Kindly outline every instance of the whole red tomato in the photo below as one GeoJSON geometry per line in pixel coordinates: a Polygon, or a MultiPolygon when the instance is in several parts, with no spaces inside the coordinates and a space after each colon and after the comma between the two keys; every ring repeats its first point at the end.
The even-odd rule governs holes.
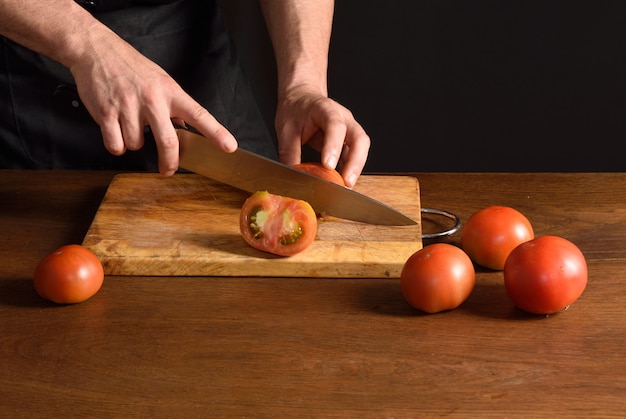
{"type": "Polygon", "coordinates": [[[461,246],[474,262],[479,265],[494,270],[502,270],[509,253],[520,244],[534,238],[534,233],[531,223],[523,214],[513,208],[502,206],[491,206],[480,210],[471,215],[462,228],[461,237],[461,246]]]}
{"type": "Polygon", "coordinates": [[[61,247],[43,258],[38,264],[35,270],[33,279],[36,292],[43,298],[56,303],[65,304],[79,303],[88,299],[98,292],[103,283],[104,277],[103,267],[97,256],[87,248],[74,244],[61,247]]]}
{"type": "Polygon", "coordinates": [[[401,272],[400,283],[404,299],[413,307],[428,313],[433,313],[456,308],[468,298],[475,286],[475,273],[473,263],[464,251],[457,247],[446,243],[437,243],[429,245],[418,251],[408,258],[401,272]]]}
{"type": "Polygon", "coordinates": [[[515,305],[519,308],[530,313],[541,314],[549,314],[561,311],[578,299],[586,287],[588,274],[586,261],[583,254],[576,245],[566,239],[556,236],[542,236],[532,240],[528,241],[515,248],[508,257],[504,269],[504,281],[507,292],[515,305]]]}
{"type": "Polygon", "coordinates": [[[340,185],[345,187],[345,183],[340,173],[335,170],[327,168],[323,164],[316,162],[305,162],[294,165],[293,167],[326,180],[340,185]]]}
{"type": "Polygon", "coordinates": [[[248,198],[243,205],[240,214],[240,230],[244,239],[250,246],[263,251],[283,256],[290,256],[303,251],[311,245],[317,235],[317,217],[309,203],[305,201],[268,193],[267,191],[258,191],[248,198]]]}

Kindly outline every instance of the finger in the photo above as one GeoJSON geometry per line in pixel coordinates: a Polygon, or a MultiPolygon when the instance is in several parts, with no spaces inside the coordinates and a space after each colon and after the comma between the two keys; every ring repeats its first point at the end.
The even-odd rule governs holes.
{"type": "Polygon", "coordinates": [[[301,162],[302,138],[298,130],[297,130],[291,125],[287,125],[280,130],[278,137],[279,143],[278,150],[279,160],[284,164],[292,166],[301,162]]]}
{"type": "Polygon", "coordinates": [[[347,128],[343,122],[336,122],[330,121],[327,126],[323,128],[325,134],[324,137],[324,144],[321,151],[321,162],[327,167],[331,169],[335,169],[339,161],[346,140],[347,128]]]}
{"type": "Polygon", "coordinates": [[[139,122],[140,121],[136,119],[126,118],[121,118],[120,125],[121,123],[121,130],[125,147],[129,150],[134,151],[138,150],[142,148],[144,144],[144,124],[139,122]]]}
{"type": "Polygon", "coordinates": [[[232,152],[236,150],[238,146],[237,142],[233,135],[221,124],[203,107],[189,96],[185,94],[178,95],[173,107],[172,117],[182,120],[196,129],[203,135],[212,141],[219,148],[226,152],[232,152]]]}
{"type": "Polygon", "coordinates": [[[101,131],[103,139],[103,143],[108,152],[114,155],[118,156],[124,154],[126,150],[124,143],[123,137],[119,123],[116,119],[109,119],[101,122],[101,131]]]}
{"type": "Polygon", "coordinates": [[[179,166],[179,143],[177,134],[173,125],[167,117],[153,120],[150,125],[155,141],[157,147],[159,172],[165,176],[169,176],[175,173],[179,166]]]}
{"type": "Polygon", "coordinates": [[[353,187],[356,183],[358,178],[361,174],[367,160],[371,144],[371,140],[364,130],[359,124],[355,122],[349,128],[346,140],[346,145],[344,149],[342,174],[347,187],[353,187]]]}
{"type": "Polygon", "coordinates": [[[172,121],[170,107],[163,102],[152,102],[152,106],[145,107],[146,115],[146,119],[152,133],[157,148],[159,172],[165,176],[169,176],[173,174],[178,170],[179,164],[179,140],[174,125],[172,121]]]}

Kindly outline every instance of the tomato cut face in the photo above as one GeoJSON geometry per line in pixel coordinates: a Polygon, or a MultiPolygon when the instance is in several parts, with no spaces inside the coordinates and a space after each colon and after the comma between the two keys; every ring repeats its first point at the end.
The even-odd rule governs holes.
{"type": "Polygon", "coordinates": [[[246,243],[255,248],[263,251],[282,256],[290,256],[302,252],[311,245],[317,235],[317,218],[315,212],[308,202],[278,195],[271,194],[266,191],[258,191],[246,200],[242,207],[240,215],[240,231],[246,243]]]}
{"type": "Polygon", "coordinates": [[[315,162],[306,162],[297,164],[292,167],[318,177],[337,184],[345,187],[345,183],[340,173],[333,169],[330,169],[324,166],[323,164],[315,162]]]}

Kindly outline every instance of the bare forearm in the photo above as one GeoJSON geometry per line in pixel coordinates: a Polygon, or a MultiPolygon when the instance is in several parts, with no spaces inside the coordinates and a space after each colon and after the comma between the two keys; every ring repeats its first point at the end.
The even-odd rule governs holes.
{"type": "Polygon", "coordinates": [[[328,51],[332,26],[332,22],[334,7],[334,0],[261,0],[261,4],[275,52],[278,71],[279,95],[297,86],[306,85],[308,89],[312,89],[323,95],[327,95],[327,81],[328,51]]]}
{"type": "Polygon", "coordinates": [[[55,60],[69,68],[91,49],[98,38],[114,35],[73,0],[0,0],[0,34],[23,46],[55,60]]]}

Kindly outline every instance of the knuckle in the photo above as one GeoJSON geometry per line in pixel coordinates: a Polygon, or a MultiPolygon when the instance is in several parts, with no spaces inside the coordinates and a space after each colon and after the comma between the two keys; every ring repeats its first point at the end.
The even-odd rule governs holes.
{"type": "Polygon", "coordinates": [[[205,108],[198,104],[193,107],[193,108],[191,112],[192,117],[194,120],[201,121],[206,119],[210,117],[210,115],[209,111],[205,108]]]}
{"type": "Polygon", "coordinates": [[[178,137],[175,135],[165,135],[160,138],[159,141],[160,146],[165,150],[170,150],[174,149],[178,147],[178,137]]]}

